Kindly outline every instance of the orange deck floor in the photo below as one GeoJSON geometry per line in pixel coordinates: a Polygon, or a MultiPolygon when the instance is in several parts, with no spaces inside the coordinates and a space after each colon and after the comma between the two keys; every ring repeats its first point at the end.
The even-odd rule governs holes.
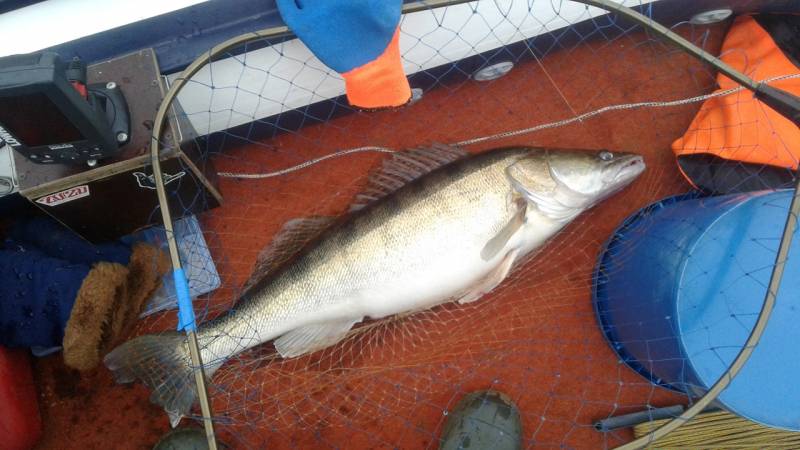
{"type": "MultiPolygon", "coordinates": [[[[598,329],[590,300],[591,273],[599,247],[622,219],[650,202],[689,189],[675,167],[669,144],[683,133],[699,105],[614,112],[568,126],[468,148],[471,152],[509,144],[636,151],[645,156],[649,169],[632,187],[583,216],[487,299],[461,308],[445,306],[387,326],[387,342],[363,344],[370,352],[353,358],[329,354],[330,364],[317,361],[315,354],[292,363],[224,367],[215,379],[214,405],[236,424],[220,426],[220,437],[233,448],[433,448],[448,411],[466,391],[491,387],[507,393],[522,410],[525,447],[595,449],[620,445],[631,438],[628,430],[604,435],[590,428],[593,421],[611,414],[641,409],[646,405],[685,403],[686,398],[652,386],[619,362],[598,329]],[[347,359],[347,370],[334,370],[347,359]]],[[[487,84],[471,82],[427,92],[422,101],[400,111],[350,115],[257,145],[240,146],[215,159],[216,169],[251,172],[285,167],[338,149],[364,145],[380,145],[401,148],[435,142],[452,142],[564,118],[610,104],[685,98],[713,88],[708,70],[687,57],[633,33],[611,42],[588,42],[574,49],[555,51],[541,62],[524,62],[503,79],[487,84]]],[[[286,220],[314,213],[340,213],[383,155],[364,154],[328,161],[289,176],[257,181],[221,179],[225,205],[199,216],[224,284],[211,298],[216,302],[229,303],[249,274],[258,252],[286,220]]],[[[149,449],[170,428],[165,413],[148,401],[149,391],[141,385],[116,386],[105,367],[84,375],[65,369],[58,354],[35,362],[44,428],[40,449],[149,449]]],[[[725,26],[713,27],[704,45],[711,51],[717,51],[725,26]]],[[[141,331],[171,328],[171,316],[146,320],[141,331]]]]}

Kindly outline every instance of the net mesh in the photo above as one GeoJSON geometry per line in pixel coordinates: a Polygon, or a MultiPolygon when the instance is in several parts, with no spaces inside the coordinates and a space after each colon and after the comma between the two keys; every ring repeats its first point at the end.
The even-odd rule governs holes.
{"type": "MultiPolygon", "coordinates": [[[[295,38],[257,37],[212,59],[183,88],[170,118],[197,134],[182,143],[197,169],[216,181],[224,200],[218,208],[213,194],[189,175],[168,186],[174,217],[196,216],[203,239],[184,242],[182,257],[193,286],[206,286],[194,301],[199,323],[241,306],[236,304],[261,252],[286,222],[303,216],[341,216],[388,152],[443,143],[460,143],[470,154],[510,145],[630,151],[644,156],[648,168],[634,184],[575,219],[482,300],[464,305],[449,303],[425,311],[358,324],[343,342],[306,356],[282,360],[268,343],[231,356],[210,380],[210,394],[220,438],[234,448],[437,448],[442,429],[459,400],[470,391],[493,389],[507,394],[520,410],[524,447],[612,448],[633,438],[628,428],[601,434],[592,425],[599,419],[649,408],[693,402],[687,394],[661,387],[631,370],[606,343],[592,300],[593,274],[602,246],[625,219],[651,203],[692,190],[675,163],[670,144],[688,131],[706,96],[718,88],[715,71],[641,28],[576,2],[551,0],[482,1],[432,6],[403,16],[400,39],[404,65],[419,99],[398,110],[368,112],[354,111],[343,97],[343,79],[322,64],[295,38]],[[477,81],[493,72],[485,68],[510,61],[514,68],[497,80],[477,81]],[[197,186],[193,196],[177,196],[178,186],[197,186]]],[[[693,26],[681,12],[630,0],[624,3],[650,15],[711,54],[718,54],[731,21],[693,26]]],[[[619,238],[626,244],[616,257],[622,265],[644,239],[657,209],[640,214],[636,231],[619,238]]],[[[761,298],[747,305],[724,303],[743,330],[751,329],[761,305],[761,298]]],[[[731,270],[765,288],[771,264],[751,268],[741,256],[731,270]]],[[[147,333],[174,328],[175,312],[148,315],[138,330],[147,333]]],[[[782,221],[763,235],[746,237],[760,243],[774,259],[782,221]]],[[[758,181],[765,161],[753,166],[727,159],[717,169],[732,174],[749,167],[758,181]]],[[[739,348],[708,344],[723,368],[739,348]]],[[[660,327],[672,318],[642,315],[638,327],[660,327]]],[[[725,98],[724,102],[752,102],[752,94],[743,90],[725,98]]],[[[654,350],[645,367],[660,362],[657,342],[647,342],[654,350]]],[[[651,270],[666,278],[671,268],[655,266],[651,270]]],[[[738,287],[720,286],[721,299],[738,287]]],[[[785,215],[788,203],[771,201],[785,215]]],[[[775,169],[791,180],[791,170],[775,169]]],[[[181,170],[194,170],[183,159],[181,170]]],[[[716,324],[703,324],[712,334],[716,324]]],[[[718,128],[742,124],[711,124],[718,128]]]]}

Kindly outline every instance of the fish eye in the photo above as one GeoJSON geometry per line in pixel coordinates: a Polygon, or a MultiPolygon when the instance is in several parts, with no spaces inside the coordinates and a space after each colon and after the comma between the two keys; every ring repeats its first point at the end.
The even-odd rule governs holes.
{"type": "Polygon", "coordinates": [[[598,156],[603,161],[609,161],[613,159],[614,157],[613,153],[612,153],[608,151],[601,151],[598,156]]]}

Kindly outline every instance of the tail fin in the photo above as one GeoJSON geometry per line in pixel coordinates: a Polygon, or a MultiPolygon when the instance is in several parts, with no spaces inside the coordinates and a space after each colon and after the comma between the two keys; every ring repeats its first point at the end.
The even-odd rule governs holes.
{"type": "MultiPolygon", "coordinates": [[[[169,416],[172,427],[177,426],[181,419],[189,413],[196,397],[196,390],[194,372],[189,354],[186,335],[176,332],[154,335],[145,335],[131,340],[117,347],[104,358],[104,363],[112,372],[117,383],[130,383],[138,379],[152,390],[151,401],[163,407],[169,416]]],[[[215,365],[206,369],[206,374],[209,378],[219,366],[215,365]]]]}

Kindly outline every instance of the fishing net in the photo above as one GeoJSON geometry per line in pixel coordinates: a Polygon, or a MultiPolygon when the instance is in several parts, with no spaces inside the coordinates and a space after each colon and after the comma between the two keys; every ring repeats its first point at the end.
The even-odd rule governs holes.
{"type": "MultiPolygon", "coordinates": [[[[301,42],[282,32],[260,34],[212,58],[183,86],[168,117],[184,131],[181,147],[197,153],[192,163],[215,182],[224,199],[220,207],[206,188],[189,197],[177,195],[178,187],[197,180],[184,176],[167,185],[172,215],[190,231],[177,233],[200,324],[237,306],[236,302],[262,251],[286,222],[299,217],[342,215],[389,152],[444,143],[458,145],[472,153],[513,145],[636,152],[646,157],[647,171],[628,188],[581,215],[480,301],[464,305],[451,303],[400,317],[364,321],[334,347],[297,358],[281,359],[269,342],[228,359],[210,381],[209,391],[220,440],[235,448],[437,448],[442,428],[459,400],[471,391],[490,389],[505,393],[520,409],[524,447],[613,448],[634,438],[629,428],[600,433],[592,425],[600,419],[657,407],[692,404],[694,398],[635,373],[607,343],[591,299],[599,253],[622,221],[642,208],[674,195],[694,191],[676,164],[670,145],[695,125],[691,120],[719,87],[715,71],[644,28],[578,2],[552,0],[415,3],[402,20],[400,40],[404,66],[415,92],[415,102],[402,108],[375,112],[356,111],[347,104],[341,78],[315,58],[301,42]]],[[[731,19],[709,24],[689,23],[690,12],[665,2],[628,1],[624,4],[637,8],[711,54],[718,55],[731,19]]],[[[654,224],[656,207],[639,214],[634,231],[619,235],[617,261],[622,266],[654,224]]],[[[761,298],[749,306],[725,304],[742,329],[750,330],[761,308],[761,298]]],[[[175,328],[174,311],[147,315],[138,329],[142,334],[175,328]]],[[[791,183],[791,169],[760,162],[754,166],[728,159],[714,170],[753,169],[752,179],[760,180],[761,168],[776,169],[791,183]]],[[[749,267],[745,257],[733,271],[764,285],[772,266],[749,267]]],[[[753,236],[774,259],[783,222],[767,233],[753,236]]],[[[673,318],[642,313],[637,327],[661,327],[673,318]]],[[[708,345],[723,367],[737,346],[708,345]]],[[[739,90],[724,98],[731,103],[752,101],[752,92],[739,90]]],[[[735,284],[716,286],[721,299],[738,288],[735,284]]],[[[646,366],[659,362],[657,342],[648,342],[654,352],[646,366]]],[[[608,309],[623,308],[610,293],[608,309]]],[[[788,202],[772,202],[786,216],[788,202]]],[[[651,267],[665,279],[669,268],[651,267]]]]}

